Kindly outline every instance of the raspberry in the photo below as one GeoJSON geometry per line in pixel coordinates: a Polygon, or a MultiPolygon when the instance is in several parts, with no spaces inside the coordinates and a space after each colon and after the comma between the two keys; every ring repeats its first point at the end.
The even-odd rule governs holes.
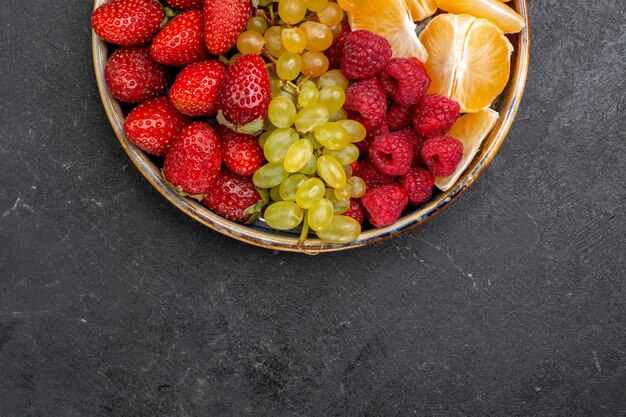
{"type": "Polygon", "coordinates": [[[370,190],[363,196],[361,201],[366,211],[369,222],[374,226],[378,228],[385,227],[391,225],[400,217],[403,210],[408,205],[408,196],[402,187],[396,184],[393,184],[370,190]]]}
{"type": "Polygon", "coordinates": [[[363,224],[364,217],[363,208],[361,204],[356,199],[351,199],[350,204],[347,210],[342,215],[350,217],[356,220],[361,224],[363,224]]]}
{"type": "Polygon", "coordinates": [[[448,136],[439,136],[429,138],[422,144],[421,155],[424,162],[430,171],[435,176],[447,176],[453,174],[461,160],[463,155],[463,145],[458,139],[448,136]]]}
{"type": "Polygon", "coordinates": [[[346,91],[345,109],[349,111],[351,116],[362,116],[355,118],[364,125],[367,130],[373,130],[380,126],[385,118],[387,105],[385,92],[381,84],[376,78],[367,80],[359,81],[351,85],[346,91]]]}
{"type": "Polygon", "coordinates": [[[412,205],[420,205],[429,201],[432,196],[432,192],[434,185],[434,179],[428,170],[422,167],[412,167],[406,175],[400,178],[400,184],[408,195],[409,201],[412,205]]]}
{"type": "Polygon", "coordinates": [[[387,75],[385,71],[384,71],[379,74],[378,79],[384,89],[386,93],[388,98],[392,99],[395,95],[397,90],[397,82],[394,78],[389,75],[387,75]]]}
{"type": "Polygon", "coordinates": [[[369,156],[371,160],[380,172],[390,175],[403,175],[407,174],[411,166],[413,159],[413,145],[403,132],[391,132],[377,136],[369,149],[369,156]]]}
{"type": "Polygon", "coordinates": [[[396,87],[393,96],[395,103],[407,107],[411,106],[419,102],[426,93],[430,85],[430,78],[427,74],[423,64],[416,58],[395,58],[390,60],[385,70],[385,75],[391,78],[386,81],[396,87]]]}
{"type": "Polygon", "coordinates": [[[460,107],[457,102],[439,94],[427,94],[413,110],[413,124],[415,131],[424,137],[445,135],[448,132],[460,115],[460,107]]]}
{"type": "MultiPolygon", "coordinates": [[[[385,133],[389,131],[386,120],[386,115],[383,121],[380,126],[374,129],[368,129],[365,139],[359,142],[355,143],[361,154],[367,154],[373,142],[378,135],[385,133]]],[[[357,115],[354,119],[362,123],[363,119],[357,115]]]]}
{"type": "Polygon", "coordinates": [[[413,146],[413,160],[412,165],[423,165],[423,161],[421,155],[421,149],[424,142],[426,138],[419,136],[414,130],[410,128],[406,128],[401,131],[405,134],[413,146]]]}
{"type": "Polygon", "coordinates": [[[347,78],[354,80],[368,79],[374,77],[385,69],[392,55],[391,45],[385,38],[365,30],[357,30],[352,32],[345,37],[341,65],[342,71],[347,78]]]}
{"type": "Polygon", "coordinates": [[[401,130],[410,126],[412,122],[412,107],[405,107],[398,104],[393,104],[387,113],[387,117],[390,130],[401,130]]]}
{"type": "Polygon", "coordinates": [[[342,22],[342,29],[341,33],[338,38],[333,41],[331,45],[324,53],[329,61],[329,69],[341,69],[341,59],[342,59],[344,43],[346,35],[351,32],[350,25],[346,22],[342,22]]]}
{"type": "Polygon", "coordinates": [[[376,168],[369,158],[365,158],[360,164],[359,169],[359,175],[365,182],[368,190],[378,188],[387,185],[395,183],[395,177],[382,173],[376,168]]]}

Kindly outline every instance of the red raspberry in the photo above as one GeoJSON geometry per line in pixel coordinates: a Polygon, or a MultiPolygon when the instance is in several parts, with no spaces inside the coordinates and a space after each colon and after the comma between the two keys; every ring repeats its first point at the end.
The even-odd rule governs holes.
{"type": "Polygon", "coordinates": [[[400,217],[403,210],[408,205],[408,196],[402,187],[396,184],[393,184],[370,190],[363,196],[361,201],[366,211],[369,222],[374,226],[378,228],[385,227],[391,225],[400,217]]]}
{"type": "Polygon", "coordinates": [[[178,193],[190,195],[195,198],[203,197],[210,189],[214,182],[221,167],[222,159],[220,140],[215,131],[206,123],[196,122],[185,127],[171,146],[165,158],[163,170],[164,176],[178,193]]]}
{"type": "Polygon", "coordinates": [[[351,164],[350,164],[352,175],[353,176],[359,176],[360,174],[360,163],[357,161],[355,161],[351,164]]]}
{"type": "Polygon", "coordinates": [[[412,107],[405,107],[398,104],[393,104],[387,113],[387,118],[390,130],[401,130],[410,126],[412,121],[412,107]]]}
{"type": "Polygon", "coordinates": [[[413,145],[403,132],[390,132],[376,137],[369,150],[369,156],[371,160],[380,172],[390,175],[403,175],[407,174],[411,166],[413,159],[413,145]]]}
{"type": "Polygon", "coordinates": [[[223,217],[234,222],[243,223],[253,221],[257,218],[266,202],[261,195],[253,183],[250,177],[243,177],[231,172],[226,169],[222,169],[219,173],[214,183],[201,203],[206,206],[211,210],[223,217]]]}
{"type": "Polygon", "coordinates": [[[356,220],[361,224],[363,224],[364,216],[363,208],[361,204],[356,199],[351,199],[349,207],[342,215],[350,217],[356,220]]]}
{"type": "Polygon", "coordinates": [[[105,67],[105,81],[111,93],[116,99],[129,103],[140,103],[148,99],[162,95],[165,91],[167,83],[167,73],[165,67],[154,62],[150,57],[149,46],[141,47],[118,48],[111,56],[105,67]]]}
{"type": "Polygon", "coordinates": [[[380,172],[371,161],[368,157],[360,163],[360,170],[359,175],[365,182],[368,190],[378,188],[387,185],[395,183],[396,180],[394,176],[391,176],[380,172]]]}
{"type": "Polygon", "coordinates": [[[392,100],[395,95],[397,90],[397,82],[394,77],[388,76],[384,70],[377,77],[382,86],[385,91],[388,98],[392,100]]]}
{"type": "Polygon", "coordinates": [[[395,58],[390,61],[385,69],[385,75],[390,78],[387,82],[396,88],[392,90],[395,103],[407,107],[411,106],[419,102],[426,93],[430,85],[430,79],[422,63],[416,58],[395,58]]]}
{"type": "Polygon", "coordinates": [[[407,128],[402,130],[402,131],[413,145],[413,160],[412,165],[423,165],[423,161],[421,155],[421,149],[424,142],[426,138],[419,136],[412,128],[407,128]]]}
{"type": "Polygon", "coordinates": [[[341,59],[342,59],[344,43],[346,35],[352,32],[348,23],[344,21],[340,24],[342,24],[342,29],[341,33],[338,38],[333,41],[331,45],[324,53],[329,61],[329,69],[341,69],[341,59]]]}
{"type": "Polygon", "coordinates": [[[148,153],[159,156],[164,156],[171,144],[186,125],[192,122],[192,119],[178,112],[165,96],[146,101],[135,108],[128,114],[124,124],[124,130],[130,141],[148,153]]]}
{"type": "MultiPolygon", "coordinates": [[[[367,154],[375,138],[381,134],[389,132],[385,116],[383,121],[380,126],[374,129],[368,129],[365,139],[359,142],[355,143],[361,154],[367,154]]],[[[354,119],[358,121],[363,122],[363,118],[356,116],[354,119]]]]}
{"type": "Polygon", "coordinates": [[[413,110],[413,125],[415,130],[422,136],[437,136],[444,135],[448,132],[460,115],[460,107],[457,102],[439,94],[427,94],[413,110]]]}
{"type": "Polygon", "coordinates": [[[430,171],[435,176],[447,176],[453,174],[461,160],[463,155],[463,145],[458,139],[448,136],[438,136],[427,139],[423,144],[421,151],[421,155],[424,162],[430,171]]]}
{"type": "Polygon", "coordinates": [[[342,71],[346,77],[352,80],[359,80],[372,78],[384,70],[392,55],[391,45],[386,39],[379,35],[363,30],[357,30],[348,34],[345,39],[341,61],[341,67],[342,71]]]}
{"type": "Polygon", "coordinates": [[[361,116],[361,118],[356,117],[357,120],[363,124],[368,131],[373,130],[380,126],[385,119],[387,105],[385,93],[381,84],[376,78],[367,80],[359,81],[351,85],[346,91],[346,100],[344,105],[345,109],[349,111],[352,116],[361,116]]]}
{"type": "Polygon", "coordinates": [[[422,167],[412,167],[408,173],[400,178],[400,184],[407,193],[409,200],[412,205],[421,205],[429,201],[432,196],[432,192],[434,185],[434,178],[428,170],[422,167]]]}
{"type": "Polygon", "coordinates": [[[256,137],[240,133],[235,132],[225,126],[219,125],[215,128],[222,140],[223,157],[223,161],[227,168],[236,174],[244,176],[252,175],[255,171],[263,165],[265,160],[263,150],[259,145],[256,137]]]}

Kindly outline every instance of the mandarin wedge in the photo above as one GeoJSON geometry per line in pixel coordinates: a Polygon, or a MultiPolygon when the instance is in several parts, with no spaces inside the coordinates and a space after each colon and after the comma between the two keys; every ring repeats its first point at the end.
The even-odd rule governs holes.
{"type": "Polygon", "coordinates": [[[463,156],[454,173],[449,176],[443,177],[435,177],[435,184],[441,191],[446,191],[452,187],[460,176],[473,160],[479,149],[482,142],[495,125],[500,115],[495,111],[490,109],[486,109],[479,112],[467,114],[458,119],[448,133],[448,135],[456,138],[463,143],[463,156]]]}
{"type": "Polygon", "coordinates": [[[430,59],[424,64],[432,80],[429,93],[438,93],[457,101],[461,107],[461,112],[476,112],[489,106],[504,89],[509,79],[510,67],[510,58],[513,47],[501,30],[487,20],[465,15],[443,14],[435,17],[420,34],[420,39],[427,51],[430,59]]]}
{"type": "Polygon", "coordinates": [[[426,18],[431,16],[435,13],[437,9],[437,5],[435,0],[404,0],[409,9],[413,21],[420,21],[426,18]]]}
{"type": "Polygon", "coordinates": [[[348,14],[348,21],[353,31],[360,29],[367,30],[384,37],[390,42],[394,57],[415,57],[424,62],[428,59],[428,55],[424,47],[416,35],[416,26],[411,16],[410,10],[403,0],[363,0],[363,6],[348,14]]]}
{"type": "Polygon", "coordinates": [[[438,7],[450,13],[463,14],[469,14],[473,16],[487,19],[497,26],[505,33],[516,33],[521,31],[525,27],[524,19],[510,7],[497,0],[436,0],[438,7]]]}

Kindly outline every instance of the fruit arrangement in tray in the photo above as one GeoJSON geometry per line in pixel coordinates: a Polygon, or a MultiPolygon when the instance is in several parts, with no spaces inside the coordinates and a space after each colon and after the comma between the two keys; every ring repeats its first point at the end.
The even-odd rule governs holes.
{"type": "Polygon", "coordinates": [[[95,9],[91,20],[94,31],[105,41],[116,46],[105,67],[105,82],[113,98],[130,105],[123,131],[137,147],[161,160],[163,178],[178,194],[194,198],[214,212],[233,222],[246,223],[261,221],[270,229],[297,231],[303,243],[313,233],[325,243],[346,244],[358,238],[363,227],[385,227],[394,224],[409,206],[419,206],[431,200],[434,188],[448,190],[470,163],[500,115],[489,107],[508,84],[512,46],[505,34],[521,31],[525,21],[505,2],[494,0],[214,0],[112,0],[95,9]]]}

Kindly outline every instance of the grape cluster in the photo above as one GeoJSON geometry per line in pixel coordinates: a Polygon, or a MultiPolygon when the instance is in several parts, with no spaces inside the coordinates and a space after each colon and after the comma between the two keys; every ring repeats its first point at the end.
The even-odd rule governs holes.
{"type": "Polygon", "coordinates": [[[266,225],[278,230],[290,230],[302,226],[301,243],[312,230],[323,241],[329,243],[348,243],[358,238],[361,230],[360,223],[351,217],[341,215],[349,208],[351,198],[361,198],[366,192],[365,180],[352,174],[351,164],[359,159],[359,151],[355,144],[366,137],[365,126],[349,118],[344,106],[349,81],[340,70],[329,70],[329,61],[324,52],[341,33],[344,10],[339,4],[325,0],[281,0],[277,5],[277,17],[271,1],[261,0],[257,14],[249,19],[245,32],[241,32],[236,47],[241,54],[262,54],[273,63],[270,69],[272,96],[268,112],[269,124],[258,140],[268,162],[254,173],[253,182],[259,188],[269,190],[271,201],[264,214],[266,225]]]}

